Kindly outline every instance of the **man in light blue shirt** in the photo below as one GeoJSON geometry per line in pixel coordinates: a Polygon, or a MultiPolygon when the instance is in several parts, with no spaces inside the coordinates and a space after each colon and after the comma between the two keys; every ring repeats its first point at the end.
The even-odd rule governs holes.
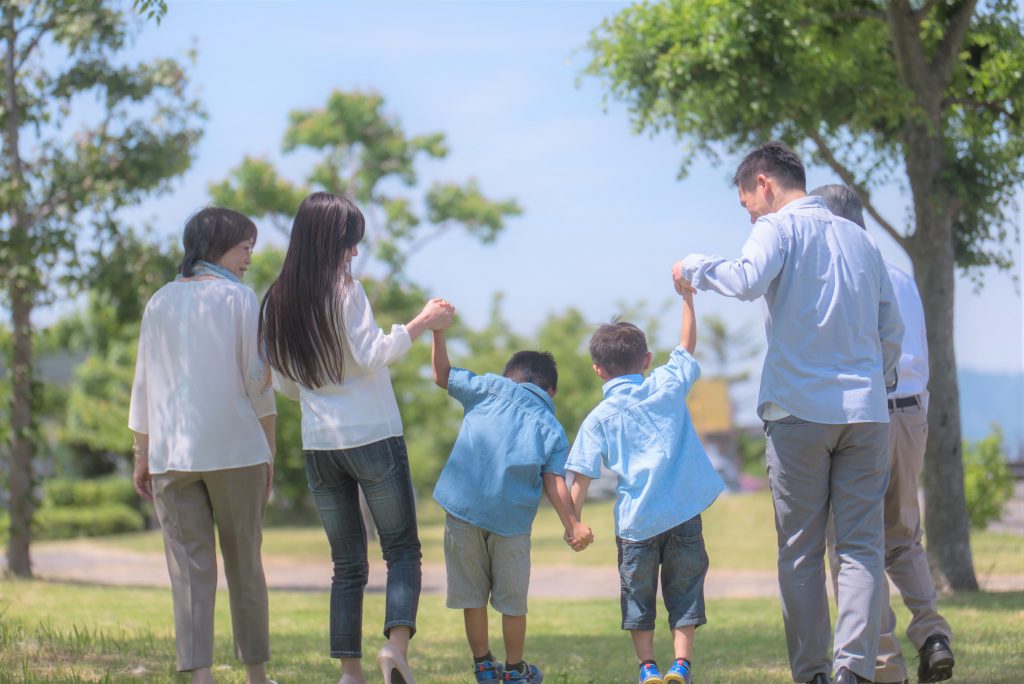
{"type": "Polygon", "coordinates": [[[590,528],[578,522],[563,476],[569,441],[554,414],[553,397],[557,390],[558,372],[552,354],[534,351],[519,351],[509,359],[502,376],[491,374],[480,376],[468,370],[450,367],[444,331],[434,331],[432,361],[435,382],[463,405],[465,413],[456,442],[436,485],[433,498],[447,511],[444,549],[447,574],[447,607],[463,610],[466,635],[474,660],[473,668],[477,682],[503,681],[539,684],[543,675],[538,667],[523,661],[530,563],[530,534],[543,488],[564,525],[566,541],[578,552],[594,539],[590,528]],[[497,663],[489,648],[487,601],[501,613],[506,655],[505,667],[497,663]]]}
{"type": "MultiPolygon", "coordinates": [[[[898,371],[899,381],[888,400],[890,419],[889,457],[890,477],[884,500],[886,571],[912,615],[906,634],[919,653],[918,682],[939,682],[951,678],[955,661],[951,646],[952,630],[937,608],[937,594],[922,541],[923,534],[918,497],[918,482],[923,467],[928,428],[927,415],[929,369],[924,311],[913,277],[886,262],[905,328],[898,371]]],[[[889,604],[888,583],[883,583],[884,595],[880,641],[874,678],[878,684],[901,683],[907,680],[907,669],[896,630],[896,617],[889,604]]],[[[862,203],[854,190],[844,185],[825,185],[810,193],[822,197],[831,211],[865,228],[862,203]]],[[[839,563],[832,543],[831,560],[834,579],[838,574],[839,563]]]]}
{"type": "Polygon", "coordinates": [[[680,345],[671,354],[667,364],[654,369],[646,379],[642,375],[652,360],[643,331],[624,321],[599,327],[589,343],[594,370],[604,381],[604,399],[584,420],[565,466],[575,475],[571,496],[580,517],[590,481],[600,476],[602,463],[617,476],[617,498],[614,511],[621,589],[622,629],[630,630],[640,667],[638,682],[691,683],[693,637],[697,626],[706,623],[702,585],[708,568],[700,515],[725,488],[704,452],[687,409],[685,398],[700,372],[692,354],[697,340],[691,293],[683,290],[683,313],[680,345]],[[662,591],[673,635],[675,661],[662,680],[653,656],[658,569],[663,581],[662,591]]]}
{"type": "Polygon", "coordinates": [[[883,498],[888,479],[888,411],[885,388],[895,385],[903,327],[889,276],[878,248],[862,228],[831,213],[820,198],[807,196],[805,173],[800,158],[781,142],[771,142],[747,155],[732,179],[754,226],[738,260],[691,254],[673,267],[673,276],[679,285],[748,300],[765,297],[768,346],[757,407],[767,435],[766,463],[777,518],[779,580],[792,674],[795,681],[826,684],[834,667],[837,684],[871,681],[877,652],[883,581],[883,498]],[[824,567],[825,533],[830,506],[835,518],[840,566],[837,622],[833,658],[828,657],[829,620],[824,567]]]}

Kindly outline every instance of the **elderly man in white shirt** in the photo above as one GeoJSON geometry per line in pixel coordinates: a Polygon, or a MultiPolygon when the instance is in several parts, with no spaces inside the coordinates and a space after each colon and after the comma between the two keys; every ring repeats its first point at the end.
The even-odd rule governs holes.
{"type": "MultiPolygon", "coordinates": [[[[884,499],[886,570],[913,616],[906,630],[908,637],[920,654],[918,676],[920,682],[937,682],[950,679],[955,660],[950,645],[952,638],[950,625],[937,611],[937,594],[922,541],[921,517],[918,496],[918,482],[923,467],[928,427],[927,417],[929,368],[924,311],[913,277],[886,262],[905,328],[898,371],[898,386],[889,395],[890,430],[889,453],[890,480],[884,499]]],[[[874,680],[880,684],[907,681],[907,670],[896,633],[896,617],[889,604],[888,582],[886,584],[882,626],[874,680]]],[[[827,185],[811,191],[812,195],[821,197],[832,212],[865,228],[862,203],[854,190],[844,185],[827,185]]],[[[834,580],[838,571],[838,559],[833,552],[830,556],[834,580]]]]}
{"type": "Polygon", "coordinates": [[[757,408],[765,423],[767,468],[776,516],[779,579],[791,669],[794,681],[827,684],[834,667],[837,684],[871,681],[877,651],[883,582],[883,497],[888,480],[887,453],[889,421],[885,386],[893,384],[903,330],[891,284],[878,248],[862,229],[828,211],[821,199],[806,196],[803,162],[783,143],[771,142],[748,154],[733,178],[754,226],[738,260],[691,254],[672,268],[678,284],[748,300],[765,297],[768,345],[757,408]],[[824,567],[825,535],[830,508],[834,512],[841,565],[833,658],[828,657],[830,626],[824,567]]]}

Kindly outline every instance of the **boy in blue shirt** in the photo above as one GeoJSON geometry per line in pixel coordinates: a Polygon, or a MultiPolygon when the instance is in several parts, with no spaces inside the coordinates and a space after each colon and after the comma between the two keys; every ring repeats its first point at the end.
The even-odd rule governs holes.
{"type": "Polygon", "coordinates": [[[464,610],[465,629],[474,660],[474,671],[478,682],[496,681],[540,683],[544,677],[538,668],[523,661],[530,563],[530,533],[543,488],[565,528],[565,537],[577,552],[593,541],[591,529],[578,521],[564,479],[564,466],[569,446],[564,430],[554,415],[553,397],[557,388],[557,367],[551,354],[532,351],[518,351],[507,363],[502,376],[487,374],[483,376],[449,365],[444,331],[434,331],[432,361],[435,383],[461,402],[466,412],[456,442],[436,485],[433,498],[447,511],[444,546],[447,575],[447,607],[464,610]],[[488,643],[487,599],[502,615],[502,628],[506,654],[505,666],[496,664],[488,643]]]}
{"type": "Polygon", "coordinates": [[[639,663],[639,684],[691,684],[692,650],[696,626],[706,623],[702,585],[708,568],[700,515],[724,489],[723,482],[708,460],[691,421],[684,399],[700,373],[693,355],[697,339],[691,291],[676,286],[683,299],[681,341],[665,365],[654,369],[646,379],[642,375],[652,361],[644,333],[631,323],[619,322],[602,326],[594,333],[589,346],[595,373],[604,380],[604,399],[584,420],[565,467],[575,475],[571,493],[579,519],[590,481],[600,475],[602,463],[617,476],[617,498],[614,510],[621,590],[622,629],[630,631],[639,663]],[[662,579],[662,591],[673,636],[675,661],[663,679],[654,659],[654,635],[659,568],[662,579]]]}

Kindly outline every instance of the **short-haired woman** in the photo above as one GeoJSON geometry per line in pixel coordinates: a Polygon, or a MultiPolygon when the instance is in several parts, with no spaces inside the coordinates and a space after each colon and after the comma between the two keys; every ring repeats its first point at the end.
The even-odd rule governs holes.
{"type": "Polygon", "coordinates": [[[265,663],[270,657],[267,590],[261,558],[262,520],[273,477],[275,404],[269,374],[257,351],[259,299],[241,280],[250,263],[258,229],[246,216],[223,208],[205,208],[187,220],[183,238],[185,252],[177,279],[158,290],[147,304],[142,320],[129,420],[135,442],[134,486],[142,498],[153,499],[163,535],[172,591],[179,671],[191,671],[193,684],[212,683],[214,608],[217,578],[214,528],[216,524],[228,583],[236,657],[245,664],[248,684],[266,684],[265,663]]]}
{"type": "Polygon", "coordinates": [[[308,482],[329,541],[334,568],[330,608],[330,654],[342,661],[341,684],[363,684],[365,680],[361,665],[362,601],[368,577],[367,540],[359,505],[358,488],[362,488],[378,532],[387,569],[386,610],[383,635],[389,640],[377,655],[386,684],[414,684],[407,661],[408,643],[413,634],[421,585],[420,548],[407,452],[399,413],[387,366],[409,351],[412,340],[427,329],[442,329],[451,324],[454,309],[444,300],[429,300],[417,317],[385,334],[376,324],[363,286],[351,276],[350,264],[364,233],[364,217],[350,200],[323,192],[312,194],[302,202],[293,223],[288,251],[280,274],[263,299],[259,338],[274,372],[275,385],[286,396],[301,401],[302,435],[308,482]]]}

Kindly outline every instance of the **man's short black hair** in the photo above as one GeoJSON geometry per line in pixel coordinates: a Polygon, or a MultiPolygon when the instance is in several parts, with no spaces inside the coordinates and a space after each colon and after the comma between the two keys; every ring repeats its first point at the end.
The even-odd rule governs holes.
{"type": "Polygon", "coordinates": [[[503,375],[517,383],[529,382],[549,392],[557,391],[558,374],[555,360],[552,353],[528,350],[515,352],[506,364],[503,375]]]}
{"type": "Polygon", "coordinates": [[[593,364],[600,367],[612,378],[642,370],[648,350],[646,337],[643,331],[634,324],[621,321],[616,321],[609,324],[601,325],[590,339],[589,350],[593,364]]]}
{"type": "Polygon", "coordinates": [[[780,141],[771,141],[749,153],[739,165],[732,180],[733,185],[747,191],[753,190],[758,175],[764,175],[773,179],[784,189],[806,191],[806,176],[804,167],[798,155],[790,148],[780,141]]]}

